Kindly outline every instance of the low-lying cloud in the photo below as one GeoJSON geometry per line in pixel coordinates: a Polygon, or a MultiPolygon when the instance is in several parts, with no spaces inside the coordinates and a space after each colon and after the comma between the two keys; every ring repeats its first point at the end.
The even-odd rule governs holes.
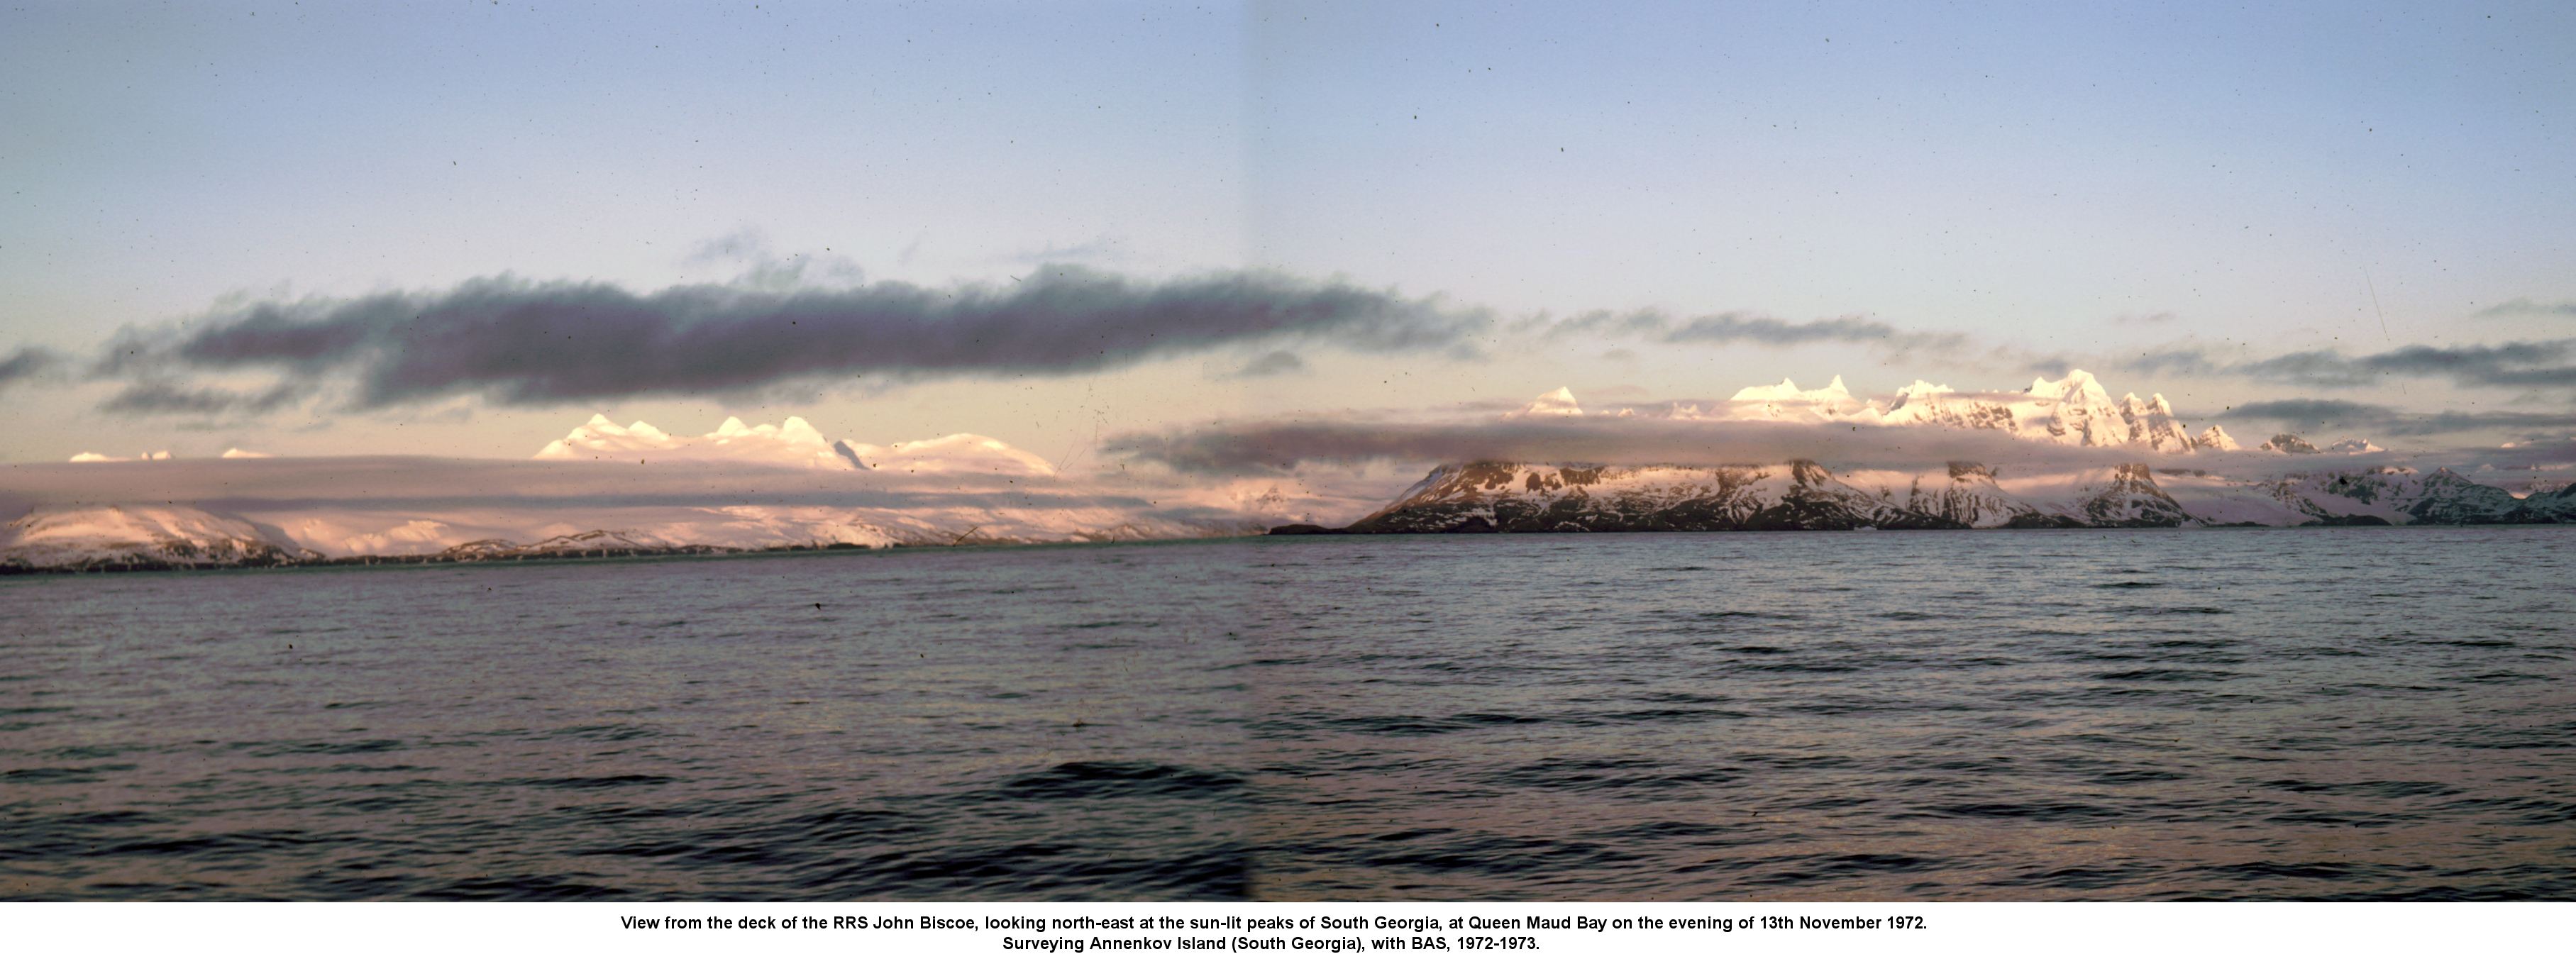
{"type": "Polygon", "coordinates": [[[1107,452],[1159,463],[1189,474],[1226,475],[1292,472],[1305,464],[1420,463],[1479,461],[1697,466],[1766,464],[1807,458],[1838,468],[1926,469],[1957,460],[2065,467],[2105,466],[2157,457],[2135,449],[2070,447],[2022,440],[1997,432],[1858,425],[1611,417],[1563,417],[1456,423],[1298,419],[1213,424],[1170,432],[1121,434],[1104,441],[1107,452]]]}
{"type": "Polygon", "coordinates": [[[1677,320],[1656,310],[1619,313],[1599,310],[1557,320],[1541,320],[1531,323],[1550,338],[1575,335],[1630,336],[1670,344],[1724,345],[1745,344],[1773,347],[1788,347],[1822,343],[1838,343],[1882,347],[1893,350],[1955,350],[1966,346],[1969,338],[1959,333],[1907,330],[1879,320],[1853,315],[1794,322],[1747,311],[1732,311],[1677,320]]]}

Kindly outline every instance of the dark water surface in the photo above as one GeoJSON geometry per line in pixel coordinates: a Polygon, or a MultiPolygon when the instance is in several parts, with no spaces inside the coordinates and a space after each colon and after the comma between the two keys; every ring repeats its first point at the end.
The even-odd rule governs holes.
{"type": "Polygon", "coordinates": [[[0,895],[14,898],[1367,899],[2024,899],[2230,897],[2576,898],[2576,528],[1282,538],[1171,544],[510,565],[0,578],[0,895]]]}

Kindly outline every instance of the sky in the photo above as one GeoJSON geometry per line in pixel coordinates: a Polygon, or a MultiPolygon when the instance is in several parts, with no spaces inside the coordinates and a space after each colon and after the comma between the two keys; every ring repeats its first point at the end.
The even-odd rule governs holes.
{"type": "Polygon", "coordinates": [[[2006,389],[2077,366],[2247,437],[2287,428],[2469,448],[2576,436],[2576,33],[2576,9],[2562,3],[2082,4],[1100,4],[38,3],[0,10],[0,462],[59,462],[83,451],[525,457],[596,412],[689,433],[798,414],[833,436],[878,443],[980,432],[1077,468],[1108,468],[1152,437],[1294,421],[1486,414],[1564,385],[1591,404],[1714,398],[1786,377],[1884,395],[1920,377],[1966,389],[2006,389]]]}

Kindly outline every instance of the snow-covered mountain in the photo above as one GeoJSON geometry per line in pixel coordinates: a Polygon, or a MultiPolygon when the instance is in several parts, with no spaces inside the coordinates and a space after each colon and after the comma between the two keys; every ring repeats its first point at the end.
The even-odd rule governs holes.
{"type": "MultiPolygon", "coordinates": [[[[2420,476],[2404,468],[2357,465],[2347,471],[2303,461],[2303,472],[2246,479],[2137,462],[2087,469],[1954,462],[1935,472],[1863,470],[1840,475],[1818,462],[1794,461],[1764,465],[1708,467],[1476,462],[1444,465],[1389,504],[1348,527],[1355,532],[2071,527],[2546,522],[2576,521],[2576,514],[2556,498],[2521,499],[2446,471],[2420,476]]],[[[1682,420],[1779,422],[1996,432],[2035,444],[2132,451],[2168,462],[2205,453],[2240,453],[2244,447],[2219,424],[2193,434],[2162,395],[2114,397],[2093,375],[2076,369],[2058,379],[2037,378],[2024,390],[1974,393],[1918,380],[1886,399],[1856,397],[1839,376],[1819,389],[1801,389],[1793,380],[1741,389],[1721,404],[1674,404],[1660,411],[1586,414],[1570,389],[1558,388],[1508,417],[1646,415],[1682,420]]],[[[2345,440],[2322,449],[2292,434],[2279,434],[2258,450],[2309,460],[2381,451],[2364,440],[2345,440]]]]}
{"type": "Polygon", "coordinates": [[[2232,481],[2193,471],[2159,474],[2146,465],[2005,477],[1982,465],[1957,462],[1934,474],[1863,470],[1843,477],[1816,463],[1736,467],[1594,467],[1484,462],[1440,466],[1388,505],[1347,527],[1353,533],[1907,529],[2459,524],[2576,522],[2576,495],[2566,492],[2524,500],[2444,470],[2422,475],[2400,468],[2309,474],[2264,481],[2232,481]]]}
{"type": "Polygon", "coordinates": [[[900,442],[884,446],[856,444],[851,451],[871,469],[905,473],[944,474],[962,473],[1040,477],[1057,475],[1054,466],[1041,457],[1013,447],[1001,441],[975,434],[961,433],[925,440],[900,442]]]}
{"type": "MultiPolygon", "coordinates": [[[[1559,387],[1508,417],[1610,415],[1660,416],[1676,419],[1922,427],[1994,431],[2030,441],[2080,447],[2133,449],[2160,454],[2187,454],[2202,450],[2235,451],[2242,448],[2224,428],[2214,424],[2195,435],[2182,423],[2161,393],[2142,399],[2132,392],[2115,399],[2094,375],[2077,368],[2056,379],[2037,378],[2023,390],[1968,392],[1919,379],[1886,398],[1864,398],[1851,393],[1839,375],[1820,389],[1800,389],[1793,380],[1742,388],[1720,404],[1675,403],[1660,410],[1622,410],[1615,414],[1586,414],[1570,389],[1559,387]]],[[[2374,453],[2380,449],[2364,440],[2347,440],[2323,450],[2285,433],[2260,449],[2288,453],[2374,453]]]]}
{"type": "Polygon", "coordinates": [[[251,458],[140,462],[99,457],[14,471],[0,498],[33,506],[0,531],[0,572],[155,569],[359,562],[442,562],[779,550],[1109,541],[1247,535],[1299,517],[1275,484],[1174,489],[1061,477],[1048,461],[992,438],[965,434],[881,445],[829,440],[802,417],[755,426],[731,417],[705,435],[674,435],[639,421],[625,426],[597,415],[537,453],[538,464],[501,461],[251,458]]]}
{"type": "Polygon", "coordinates": [[[713,432],[698,436],[672,435],[640,420],[622,428],[603,414],[596,414],[562,438],[549,443],[535,454],[536,459],[560,460],[581,459],[606,460],[633,459],[643,463],[654,459],[720,460],[827,469],[861,470],[868,469],[848,444],[830,441],[801,417],[789,417],[780,425],[746,426],[740,418],[728,417],[713,432]]]}
{"type": "MultiPolygon", "coordinates": [[[[30,510],[0,528],[0,572],[157,569],[376,562],[470,562],[565,557],[1241,536],[1292,521],[1313,532],[1319,502],[1348,517],[1370,503],[1365,492],[1287,495],[1276,480],[1243,479],[1145,487],[1059,477],[1043,459],[969,433],[887,446],[830,441],[802,419],[752,427],[730,418],[708,435],[682,436],[596,417],[539,453],[540,463],[399,458],[144,460],[17,466],[0,497],[30,510]]],[[[2184,430],[2161,399],[2112,401],[2089,377],[2072,375],[2002,399],[1973,397],[1917,382],[1888,404],[1853,397],[1839,380],[1817,391],[1785,383],[1745,390],[1718,410],[1666,410],[1674,418],[1859,421],[2007,432],[2037,444],[2106,446],[2142,455],[2121,465],[2067,468],[2065,451],[2019,463],[1954,462],[1929,470],[1835,468],[1805,460],[1718,467],[1465,462],[1439,466],[1400,496],[1348,526],[1354,532],[1916,529],[2536,523],[2576,522],[2576,486],[2545,487],[2524,498],[2444,469],[2425,472],[2340,456],[2284,433],[2266,444],[2278,457],[2238,449],[2216,425],[2175,451],[2184,430]]],[[[1589,414],[1563,389],[1511,416],[1638,416],[1633,410],[1589,414]]]]}
{"type": "MultiPolygon", "coordinates": [[[[1891,425],[1928,425],[1999,430],[2022,438],[2085,447],[2133,446],[2166,453],[2187,453],[2198,447],[2160,393],[2142,401],[2134,392],[2114,401],[2098,380],[2084,370],[2073,370],[2059,380],[2035,379],[2027,391],[2016,394],[1968,394],[1919,380],[1902,391],[1874,421],[1891,425]]],[[[1871,409],[1863,409],[1850,419],[1866,420],[1871,409]]]]}
{"type": "Polygon", "coordinates": [[[1506,415],[1506,419],[1544,416],[1583,416],[1584,411],[1577,402],[1569,388],[1562,387],[1541,395],[1519,411],[1506,415]]]}
{"type": "Polygon", "coordinates": [[[2097,378],[2081,369],[2016,390],[1970,393],[1919,379],[1886,399],[1855,396],[1839,375],[1821,389],[1802,389],[1792,380],[1743,388],[1723,402],[1587,413],[1569,388],[1552,390],[1506,418],[1633,416],[1692,421],[1744,421],[1996,432],[2034,444],[2136,452],[2140,461],[2086,469],[1956,461],[1937,471],[1859,470],[1844,474],[1810,461],[1718,467],[1472,462],[1442,465],[1390,503],[1347,527],[1350,532],[1408,532],[2127,527],[2254,525],[2576,522],[2576,492],[2522,498],[2442,469],[2430,474],[2363,461],[2336,470],[2337,459],[2383,451],[2366,440],[2345,439],[2322,448],[2294,434],[2277,434],[2252,452],[2278,454],[2280,466],[2233,478],[2173,464],[2207,459],[2244,472],[2248,451],[2220,424],[2192,433],[2161,394],[2113,396],[2097,378]]]}
{"type": "Polygon", "coordinates": [[[269,512],[256,517],[196,506],[45,505],[0,529],[0,573],[153,570],[343,564],[462,562],[591,557],[722,554],[744,552],[1182,539],[1256,534],[1285,518],[1277,515],[1175,516],[1113,505],[1031,503],[1025,506],[945,504],[915,507],[713,506],[532,510],[415,514],[269,512]],[[588,529],[571,520],[619,524],[588,529]]]}
{"type": "Polygon", "coordinates": [[[695,436],[669,434],[641,420],[621,427],[601,413],[540,450],[535,458],[553,460],[695,460],[752,463],[835,470],[878,470],[932,474],[962,473],[1019,476],[1053,476],[1056,468],[1042,458],[989,437],[960,433],[932,439],[880,445],[829,440],[802,417],[789,416],[782,424],[749,426],[737,417],[727,417],[713,432],[695,436]]]}
{"type": "Polygon", "coordinates": [[[319,553],[296,545],[283,533],[238,517],[220,516],[189,507],[140,505],[82,508],[40,507],[0,528],[0,572],[49,569],[101,571],[291,565],[322,559],[319,553]]]}

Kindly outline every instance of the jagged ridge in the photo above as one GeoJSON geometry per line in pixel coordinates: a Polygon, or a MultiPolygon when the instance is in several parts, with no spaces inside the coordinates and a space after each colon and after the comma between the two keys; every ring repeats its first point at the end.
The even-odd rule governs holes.
{"type": "Polygon", "coordinates": [[[2265,482],[2239,483],[2190,472],[2174,473],[2179,497],[2145,464],[2030,479],[2017,494],[1999,484],[1995,471],[1975,463],[1952,463],[1941,473],[1902,476],[1862,473],[1847,479],[1812,461],[1776,465],[1707,468],[1548,465],[1483,462],[1443,465],[1388,505],[1346,528],[1357,533],[1535,532],[2170,527],[2237,525],[2293,525],[2558,523],[2576,521],[2576,494],[2566,490],[2525,500],[2444,469],[2422,475],[2402,468],[2299,475],[2265,482]]]}

